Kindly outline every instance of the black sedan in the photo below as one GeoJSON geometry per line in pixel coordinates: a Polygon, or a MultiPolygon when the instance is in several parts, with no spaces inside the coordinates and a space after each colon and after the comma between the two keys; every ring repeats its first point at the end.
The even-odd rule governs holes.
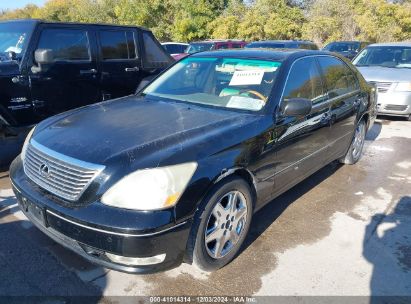
{"type": "Polygon", "coordinates": [[[56,241],[95,263],[121,271],[140,273],[172,268],[185,261],[208,271],[213,271],[227,264],[238,254],[249,229],[254,212],[328,163],[337,159],[346,164],[354,164],[360,159],[365,135],[375,119],[374,93],[354,67],[337,55],[316,51],[231,50],[197,53],[176,63],[154,80],[138,94],[85,107],[54,116],[38,124],[27,137],[22,153],[11,165],[10,176],[21,209],[37,227],[56,241]]]}

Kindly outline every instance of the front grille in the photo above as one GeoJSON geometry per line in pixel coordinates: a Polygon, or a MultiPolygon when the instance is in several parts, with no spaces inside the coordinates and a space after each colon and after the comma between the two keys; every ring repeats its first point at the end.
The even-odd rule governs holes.
{"type": "Polygon", "coordinates": [[[385,111],[386,110],[395,111],[403,111],[407,110],[408,106],[406,105],[398,105],[388,104],[384,106],[385,111]]]}
{"type": "Polygon", "coordinates": [[[32,139],[28,145],[24,162],[24,170],[26,175],[35,183],[42,188],[64,199],[72,201],[77,200],[86,189],[92,181],[104,168],[104,166],[94,164],[78,160],[56,152],[45,147],[32,139]]]}

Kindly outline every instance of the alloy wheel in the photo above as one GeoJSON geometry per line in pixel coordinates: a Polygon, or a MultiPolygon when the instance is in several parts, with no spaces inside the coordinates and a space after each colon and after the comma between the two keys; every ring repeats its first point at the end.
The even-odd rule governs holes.
{"type": "Polygon", "coordinates": [[[363,123],[361,123],[357,126],[354,137],[352,154],[354,159],[358,159],[360,156],[364,142],[365,138],[365,124],[363,123]]]}
{"type": "Polygon", "coordinates": [[[215,259],[219,259],[227,255],[235,246],[241,237],[246,225],[248,210],[245,197],[240,191],[231,191],[224,195],[213,208],[207,223],[205,230],[205,245],[208,255],[215,259]]]}

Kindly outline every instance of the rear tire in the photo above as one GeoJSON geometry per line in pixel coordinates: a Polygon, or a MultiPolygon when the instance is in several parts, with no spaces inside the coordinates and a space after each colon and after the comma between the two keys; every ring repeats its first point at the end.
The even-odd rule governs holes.
{"type": "Polygon", "coordinates": [[[349,148],[345,156],[338,160],[342,163],[351,165],[357,163],[358,161],[361,157],[364,144],[365,140],[366,130],[366,125],[365,120],[361,120],[357,125],[356,129],[355,130],[353,139],[349,148]]]}
{"type": "Polygon", "coordinates": [[[207,196],[204,200],[199,209],[194,220],[188,247],[189,252],[187,253],[192,256],[193,264],[204,271],[214,271],[224,266],[233,260],[237,256],[248,233],[253,213],[253,198],[250,187],[243,179],[234,176],[226,179],[219,183],[207,196]]]}

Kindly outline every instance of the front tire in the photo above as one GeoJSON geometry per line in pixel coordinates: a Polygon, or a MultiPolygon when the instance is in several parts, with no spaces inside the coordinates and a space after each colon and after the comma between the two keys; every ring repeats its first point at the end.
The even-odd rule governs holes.
{"type": "Polygon", "coordinates": [[[352,142],[345,156],[339,160],[342,163],[351,165],[357,163],[361,156],[365,140],[366,130],[366,125],[365,120],[361,120],[357,125],[352,142]]]}
{"type": "Polygon", "coordinates": [[[214,271],[224,266],[233,260],[239,252],[244,241],[248,233],[253,213],[253,198],[250,187],[244,180],[238,177],[230,177],[218,184],[205,199],[199,209],[193,224],[191,236],[192,252],[193,264],[203,270],[208,271],[214,271]]]}

